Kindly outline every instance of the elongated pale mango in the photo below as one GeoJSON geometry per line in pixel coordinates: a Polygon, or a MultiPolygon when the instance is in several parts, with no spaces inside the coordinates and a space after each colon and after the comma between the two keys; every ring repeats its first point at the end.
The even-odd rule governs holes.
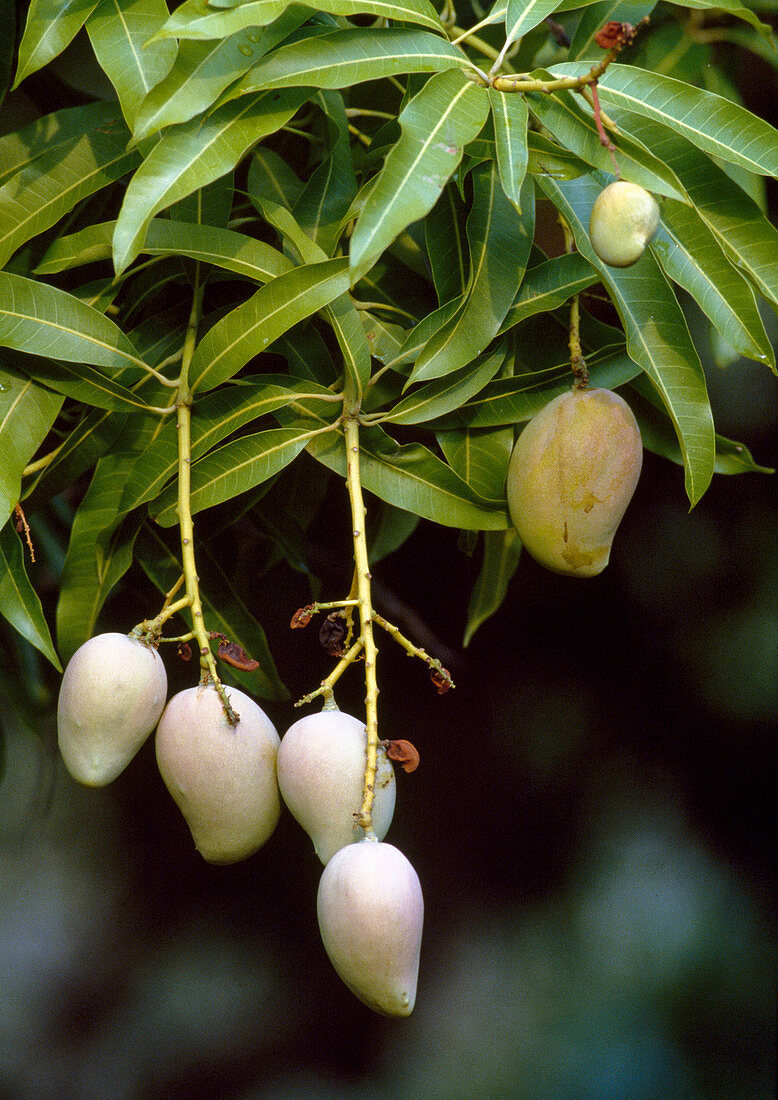
{"type": "Polygon", "coordinates": [[[279,737],[269,718],[249,696],[232,687],[225,689],[232,707],[240,718],[236,726],[229,725],[219,694],[212,684],[184,690],[171,698],[159,722],[156,735],[156,752],[159,769],[166,786],[186,819],[196,846],[205,860],[215,863],[231,863],[247,857],[260,848],[272,834],[280,814],[280,799],[276,777],[276,765],[279,737]]]}
{"type": "Polygon", "coordinates": [[[596,198],[590,214],[589,235],[592,246],[600,259],[609,266],[620,267],[630,266],[639,260],[658,227],[660,218],[659,208],[654,196],[639,185],[619,180],[605,187],[596,198]]]}
{"type": "Polygon", "coordinates": [[[408,860],[397,848],[372,838],[340,849],[327,864],[321,876],[317,903],[320,932],[325,949],[337,973],[352,992],[373,1011],[389,1016],[409,1016],[415,1005],[423,921],[423,897],[418,876],[408,860]]]}
{"type": "Polygon", "coordinates": [[[608,563],[613,538],[635,489],[642,465],[642,444],[638,425],[628,405],[617,394],[605,389],[579,389],[554,398],[523,428],[510,459],[507,480],[507,496],[511,518],[525,548],[539,563],[556,572],[584,577],[598,575],[608,563]]]}
{"type": "MultiPolygon", "coordinates": [[[[278,781],[282,796],[291,813],[311,838],[318,856],[324,864],[343,846],[362,839],[365,832],[356,824],[354,816],[361,808],[366,757],[366,728],[363,722],[338,710],[329,710],[306,716],[293,724],[282,739],[278,755],[278,781]]],[[[373,829],[379,840],[386,835],[393,816],[396,790],[394,770],[383,748],[379,746],[372,813],[373,829]]]]}
{"type": "Polygon", "coordinates": [[[59,694],[57,718],[59,748],[64,762],[73,779],[90,786],[104,786],[118,776],[138,751],[158,721],[164,707],[167,693],[167,679],[164,665],[155,648],[125,634],[105,633],[91,638],[78,649],[66,666],[59,694]]]}

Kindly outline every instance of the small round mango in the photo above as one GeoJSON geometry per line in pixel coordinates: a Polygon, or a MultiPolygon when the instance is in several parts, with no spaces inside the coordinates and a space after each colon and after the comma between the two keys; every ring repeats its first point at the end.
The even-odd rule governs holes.
{"type": "Polygon", "coordinates": [[[65,765],[74,779],[89,786],[104,786],[117,777],[136,754],[156,724],[163,710],[167,693],[167,679],[164,665],[155,648],[133,637],[118,633],[104,633],[91,638],[78,649],[67,664],[59,692],[57,718],[59,748],[65,765]]]}
{"type": "Polygon", "coordinates": [[[633,413],[621,397],[606,389],[576,389],[552,399],[525,427],[515,445],[508,467],[507,496],[511,518],[525,548],[540,564],[559,573],[585,577],[597,576],[608,564],[613,538],[635,489],[642,465],[642,444],[639,429],[633,413]]]}
{"type": "MultiPolygon", "coordinates": [[[[361,808],[366,758],[366,730],[364,722],[338,710],[326,710],[306,716],[294,723],[283,737],[278,754],[278,781],[283,799],[292,814],[309,836],[321,861],[326,864],[340,848],[364,837],[363,830],[356,824],[355,815],[361,808]]],[[[379,745],[372,812],[373,830],[380,841],[386,835],[393,817],[396,789],[394,771],[384,749],[379,745]]]]}
{"type": "Polygon", "coordinates": [[[162,778],[186,820],[197,848],[206,861],[222,864],[233,863],[254,853],[266,842],[274,830],[280,815],[280,799],[276,777],[276,765],[279,737],[267,714],[248,696],[232,686],[225,689],[232,708],[240,716],[237,725],[229,725],[219,693],[211,683],[184,690],[171,698],[159,722],[156,735],[156,756],[162,778]]]}
{"type": "Polygon", "coordinates": [[[405,856],[392,845],[370,838],[340,849],[327,864],[321,876],[317,904],[320,932],[325,949],[337,973],[352,992],[373,1011],[387,1016],[404,1017],[410,1015],[415,1005],[424,910],[421,886],[415,870],[405,856]]]}
{"type": "Polygon", "coordinates": [[[589,237],[595,252],[602,261],[610,266],[622,268],[630,266],[639,260],[658,227],[660,216],[659,208],[654,196],[637,184],[618,180],[606,186],[596,198],[591,211],[589,227],[589,237]]]}

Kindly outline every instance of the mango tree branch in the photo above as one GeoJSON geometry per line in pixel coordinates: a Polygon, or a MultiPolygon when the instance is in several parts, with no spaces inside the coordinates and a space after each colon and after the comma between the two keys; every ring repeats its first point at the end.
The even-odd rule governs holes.
{"type": "Polygon", "coordinates": [[[343,422],[346,448],[347,468],[347,488],[351,507],[355,570],[355,582],[360,624],[360,634],[358,642],[364,649],[366,693],[366,729],[367,733],[366,760],[362,804],[356,819],[367,835],[372,835],[372,809],[377,760],[378,737],[377,708],[378,691],[376,673],[377,649],[373,632],[373,616],[370,573],[365,526],[366,512],[361,488],[358,410],[354,408],[347,411],[343,422]]]}
{"type": "Polygon", "coordinates": [[[191,415],[192,394],[189,385],[188,372],[195,350],[203,293],[199,264],[195,264],[195,291],[184,343],[176,404],[178,441],[178,495],[177,510],[181,540],[182,560],[187,596],[191,609],[193,633],[199,647],[201,672],[201,682],[211,681],[219,694],[228,723],[233,726],[237,725],[239,717],[231,706],[220,679],[204,622],[194,550],[194,532],[191,508],[191,415]]]}

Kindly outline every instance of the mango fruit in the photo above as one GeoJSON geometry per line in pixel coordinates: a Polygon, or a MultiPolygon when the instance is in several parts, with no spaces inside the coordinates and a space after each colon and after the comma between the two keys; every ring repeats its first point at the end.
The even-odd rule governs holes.
{"type": "Polygon", "coordinates": [[[639,185],[619,180],[607,185],[596,198],[590,214],[589,237],[595,252],[602,261],[610,266],[622,268],[630,266],[639,260],[658,227],[660,218],[659,208],[654,196],[639,185]]]}
{"type": "Polygon", "coordinates": [[[638,482],[642,461],[642,441],[635,417],[623,399],[609,389],[596,389],[575,389],[553,399],[534,416],[519,435],[510,459],[507,478],[507,497],[511,518],[525,548],[540,564],[559,573],[585,577],[597,576],[608,564],[613,538],[638,482]]]}
{"type": "Polygon", "coordinates": [[[342,847],[328,862],[321,876],[317,904],[320,932],[325,949],[337,973],[352,992],[373,1011],[389,1016],[406,1017],[412,1012],[416,997],[424,908],[420,882],[412,865],[396,847],[372,838],[342,847]]]}
{"type": "Polygon", "coordinates": [[[280,799],[276,777],[276,758],[280,739],[275,728],[263,710],[246,694],[233,687],[225,688],[231,706],[240,717],[236,726],[230,725],[217,690],[212,683],[184,690],[171,698],[158,724],[155,741],[158,766],[164,782],[187,822],[196,847],[206,861],[222,864],[231,863],[247,857],[260,848],[272,834],[280,815],[280,799]]]}
{"type": "Polygon", "coordinates": [[[163,710],[167,693],[167,679],[164,665],[155,648],[133,637],[119,633],[104,633],[91,638],[78,649],[67,664],[59,692],[57,715],[59,749],[66,767],[75,780],[90,786],[104,786],[117,777],[135,755],[154,728],[163,710]]]}
{"type": "MultiPolygon", "coordinates": [[[[300,719],[291,726],[282,739],[278,754],[278,781],[283,799],[292,814],[312,840],[317,854],[325,865],[342,846],[362,839],[364,832],[353,817],[361,808],[366,757],[366,728],[363,722],[338,710],[324,710],[300,719]]],[[[386,835],[393,817],[396,789],[394,770],[383,748],[379,746],[372,813],[373,829],[379,840],[386,835]]]]}

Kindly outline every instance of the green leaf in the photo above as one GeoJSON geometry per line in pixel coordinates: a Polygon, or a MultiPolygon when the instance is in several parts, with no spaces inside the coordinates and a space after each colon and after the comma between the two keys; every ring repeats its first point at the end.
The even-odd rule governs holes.
{"type": "Polygon", "coordinates": [[[228,172],[239,162],[250,147],[269,134],[274,133],[289,120],[308,95],[303,89],[294,90],[251,97],[225,105],[204,120],[196,119],[167,131],[148,155],[128,186],[116,226],[114,237],[114,253],[117,273],[123,271],[139,253],[149,223],[157,212],[228,172]]]}
{"type": "Polygon", "coordinates": [[[492,500],[501,500],[505,495],[505,484],[508,464],[514,442],[514,426],[496,428],[478,429],[461,428],[436,432],[436,438],[449,464],[479,495],[492,500]]]}
{"type": "Polygon", "coordinates": [[[64,569],[60,582],[60,593],[56,615],[57,637],[60,651],[65,661],[69,660],[75,650],[94,633],[100,610],[109,594],[130,566],[133,555],[133,544],[139,528],[138,516],[123,519],[119,506],[122,493],[126,456],[110,454],[101,459],[96,468],[91,482],[74,518],[64,569]]]}
{"type": "Polygon", "coordinates": [[[555,257],[527,270],[518,294],[499,329],[498,334],[508,330],[529,317],[558,308],[573,296],[599,281],[599,275],[580,253],[572,252],[555,257]]]}
{"type": "Polygon", "coordinates": [[[232,311],[212,328],[197,346],[190,369],[191,386],[200,390],[211,389],[230,378],[254,356],[268,347],[279,336],[299,321],[327,305],[349,289],[348,265],[346,259],[334,259],[291,270],[270,281],[250,299],[232,311]]]}
{"type": "MultiPolygon", "coordinates": [[[[247,0],[224,11],[203,10],[202,0],[187,0],[172,14],[164,29],[164,34],[185,39],[199,39],[220,38],[246,27],[266,25],[276,20],[293,4],[295,0],[247,0]]],[[[419,24],[440,32],[440,21],[431,4],[424,0],[317,0],[316,10],[342,16],[357,14],[373,14],[384,18],[419,24]]]]}
{"type": "MultiPolygon", "coordinates": [[[[278,675],[263,630],[248,610],[224,570],[205,544],[198,546],[198,568],[201,575],[201,597],[204,618],[209,630],[221,632],[259,662],[260,668],[250,673],[229,667],[228,677],[263,699],[283,701],[290,697],[278,675]]],[[[184,572],[179,551],[171,549],[162,534],[147,524],[142,530],[136,544],[135,557],[151,581],[162,593],[170,590],[184,572]]]]}
{"type": "MultiPolygon", "coordinates": [[[[473,429],[512,425],[528,421],[553,397],[569,391],[571,384],[569,359],[551,372],[494,380],[460,409],[441,419],[441,427],[466,426],[473,429]]],[[[611,389],[623,384],[640,373],[640,368],[622,351],[604,355],[599,361],[588,361],[590,384],[611,389]]]]}
{"type": "Polygon", "coordinates": [[[504,601],[509,583],[517,568],[521,555],[522,545],[517,533],[513,528],[505,531],[488,531],[484,533],[484,548],[482,565],[468,605],[467,622],[462,645],[467,647],[478,628],[499,609],[504,601]]]}
{"type": "Polygon", "coordinates": [[[336,92],[320,91],[313,101],[324,110],[329,126],[331,145],[329,154],[311,175],[294,209],[294,217],[303,229],[323,250],[328,257],[332,255],[339,240],[343,218],[349,210],[357,189],[356,177],[351,153],[349,127],[342,96],[336,92]]]}
{"type": "MultiPolygon", "coordinates": [[[[773,29],[769,23],[761,22],[754,12],[744,5],[735,0],[717,0],[715,7],[749,23],[765,37],[772,38],[773,29]]],[[[685,0],[683,6],[690,8],[709,10],[711,6],[708,0],[685,0]]],[[[767,10],[762,4],[758,3],[754,6],[767,10]]]]}
{"type": "Polygon", "coordinates": [[[31,0],[24,32],[19,48],[17,71],[13,87],[17,87],[23,79],[42,68],[61,53],[77,34],[99,0],[31,0]]]}
{"type": "Polygon", "coordinates": [[[618,112],[618,122],[633,131],[671,165],[682,180],[693,204],[681,214],[672,199],[663,204],[662,216],[670,231],[683,234],[687,225],[697,217],[707,226],[727,256],[738,269],[746,274],[772,303],[778,306],[778,230],[762,213],[754,202],[716,165],[691,144],[666,127],[628,112],[618,112]]]}
{"type": "Polygon", "coordinates": [[[368,520],[368,529],[367,533],[369,562],[373,565],[382,560],[404,544],[417,528],[419,523],[419,517],[401,509],[396,508],[383,502],[370,509],[368,520]]]}
{"type": "MultiPolygon", "coordinates": [[[[527,96],[529,108],[538,121],[566,147],[587,163],[605,172],[613,172],[613,162],[607,149],[602,145],[593,116],[580,106],[579,98],[569,91],[561,90],[552,94],[532,93],[527,96]]],[[[656,193],[668,196],[680,201],[688,201],[683,186],[670,168],[649,150],[626,134],[616,138],[618,163],[622,177],[656,193]]],[[[551,77],[543,69],[532,75],[541,78],[551,77]]]]}
{"type": "Polygon", "coordinates": [[[360,397],[369,378],[371,369],[370,348],[366,332],[359,315],[349,295],[343,294],[333,301],[326,311],[326,317],[333,330],[342,354],[344,372],[351,391],[350,395],[355,401],[360,397]]]}
{"type": "Polygon", "coordinates": [[[530,130],[527,135],[528,159],[528,172],[533,175],[547,175],[559,179],[571,179],[587,173],[591,170],[589,165],[574,154],[543,135],[530,130]]]}
{"type": "MultiPolygon", "coordinates": [[[[191,422],[191,460],[195,461],[208,453],[213,446],[246,424],[303,397],[315,398],[319,392],[329,397],[329,391],[303,379],[266,375],[253,383],[210,392],[193,404],[191,422]]],[[[177,426],[171,421],[139,457],[126,479],[121,505],[123,511],[131,510],[156,497],[170,479],[175,476],[178,462],[177,426]]]]}
{"type": "Polygon", "coordinates": [[[125,367],[145,368],[129,339],[111,320],[66,292],[4,271],[0,271],[0,345],[37,355],[74,363],[95,364],[111,371],[125,367]]]}
{"type": "MultiPolygon", "coordinates": [[[[293,268],[292,262],[272,246],[235,231],[195,223],[156,218],[151,221],[141,252],[151,255],[181,255],[213,265],[258,282],[265,282],[293,268]]],[[[94,225],[55,240],[35,269],[35,273],[41,275],[51,274],[110,257],[112,237],[116,223],[112,221],[94,225]]]]}
{"type": "Polygon", "coordinates": [[[429,212],[438,199],[447,181],[461,161],[464,145],[476,136],[486,120],[489,107],[488,96],[456,70],[433,76],[400,113],[402,136],[389,153],[364,206],[352,237],[350,250],[351,264],[355,277],[367,271],[403,229],[429,212]]]}
{"type": "Polygon", "coordinates": [[[506,46],[516,41],[539,24],[558,7],[559,0],[508,0],[506,7],[505,21],[506,29],[506,46]]]}
{"type": "Polygon", "coordinates": [[[5,524],[21,495],[22,472],[47,435],[61,408],[63,398],[0,363],[0,452],[2,459],[0,466],[0,524],[5,524]]]}
{"type": "Polygon", "coordinates": [[[175,43],[168,40],[149,41],[164,23],[169,13],[166,0],[99,0],[98,4],[87,20],[86,27],[96,58],[116,91],[123,115],[132,129],[141,102],[155,85],[166,76],[174,62],[177,53],[175,43]]]}
{"type": "Polygon", "coordinates": [[[629,356],[647,373],[660,395],[675,426],[684,458],[687,494],[692,506],[700,499],[712,477],[715,452],[715,435],[704,375],[689,334],[685,319],[671,288],[649,251],[629,269],[610,268],[599,260],[589,242],[588,225],[591,207],[602,186],[593,176],[566,183],[548,180],[540,180],[542,188],[564,215],[574,234],[579,251],[597,267],[618,311],[625,329],[629,356]]]}
{"type": "MultiPolygon", "coordinates": [[[[638,421],[644,448],[682,466],[683,460],[673,426],[647,380],[642,375],[630,385],[629,403],[638,421]]],[[[716,448],[715,473],[731,475],[746,473],[774,474],[775,470],[757,464],[748,448],[741,443],[729,439],[716,433],[716,448]]]]}
{"type": "Polygon", "coordinates": [[[96,104],[57,113],[46,125],[38,124],[25,128],[25,137],[30,143],[25,153],[20,153],[21,166],[0,188],[0,267],[24,243],[52,226],[80,201],[118,179],[138,162],[138,154],[125,152],[128,132],[114,104],[96,104]]]}
{"type": "Polygon", "coordinates": [[[296,5],[269,27],[242,29],[220,41],[204,42],[181,41],[174,64],[165,78],[150,90],[140,107],[135,123],[133,139],[136,143],[168,126],[183,123],[211,107],[226,88],[244,75],[262,56],[281,42],[308,18],[308,10],[296,5]]]}
{"type": "MultiPolygon", "coordinates": [[[[400,446],[379,428],[374,427],[360,432],[360,468],[363,486],[386,502],[439,524],[472,530],[501,529],[510,525],[503,502],[488,501],[480,497],[444,462],[419,443],[400,446]]],[[[307,447],[318,460],[341,476],[346,474],[346,457],[342,433],[338,430],[327,436],[314,438],[307,447]]]]}
{"type": "Polygon", "coordinates": [[[520,216],[505,195],[500,182],[497,166],[493,161],[480,164],[473,170],[473,205],[466,225],[470,250],[470,272],[468,289],[461,307],[452,319],[431,338],[417,358],[410,383],[439,377],[465,365],[483,351],[497,332],[517,294],[524,272],[534,233],[534,191],[532,181],[526,178],[522,191],[520,216]]]}
{"type": "Polygon", "coordinates": [[[458,407],[482,389],[502,365],[505,355],[505,347],[500,347],[494,352],[486,354],[462,368],[419,388],[398,402],[382,419],[395,424],[418,424],[441,416],[458,407]]]}
{"type": "Polygon", "coordinates": [[[439,302],[441,305],[455,298],[461,297],[466,289],[469,269],[469,260],[466,238],[466,217],[465,206],[457,188],[453,183],[448,183],[425,220],[424,225],[426,252],[439,302]]]}
{"type": "MultiPolygon", "coordinates": [[[[308,428],[274,428],[237,439],[212,452],[191,467],[192,489],[190,500],[193,514],[222,503],[252,489],[266,481],[289,465],[305,447],[311,434],[308,428]]],[[[177,523],[177,486],[173,485],[162,493],[152,509],[156,522],[162,526],[171,526],[177,523]]]]}
{"type": "Polygon", "coordinates": [[[528,155],[527,135],[528,113],[527,101],[525,96],[504,93],[490,87],[489,96],[494,127],[497,159],[502,186],[506,195],[521,214],[520,195],[528,165],[528,155]]]}
{"type": "Polygon", "coordinates": [[[9,522],[0,532],[0,613],[13,627],[45,656],[60,673],[62,670],[39,599],[26,573],[23,546],[9,522]]]}
{"type": "Polygon", "coordinates": [[[25,484],[24,500],[29,500],[33,512],[72,485],[104,455],[113,443],[126,420],[126,416],[101,409],[93,409],[86,412],[75,428],[68,432],[52,461],[35,477],[25,484]]]}
{"type": "MultiPolygon", "coordinates": [[[[598,84],[599,99],[607,112],[611,106],[633,111],[654,120],[673,130],[709,155],[738,165],[750,171],[767,175],[778,175],[778,131],[768,123],[745,109],[716,94],[694,87],[682,81],[631,66],[613,63],[598,84]]],[[[588,70],[588,64],[575,62],[553,66],[552,73],[559,76],[579,75],[588,70]]]]}
{"type": "Polygon", "coordinates": [[[729,261],[718,242],[693,209],[676,203],[674,207],[673,229],[661,225],[649,246],[668,276],[690,294],[726,340],[743,355],[775,366],[775,356],[758,309],[754,292],[750,284],[729,261]]]}
{"type": "Polygon", "coordinates": [[[456,298],[447,302],[422,319],[409,333],[407,339],[398,352],[394,359],[391,359],[387,365],[394,367],[413,362],[434,335],[442,329],[451,319],[455,317],[463,302],[464,298],[456,298]]]}
{"type": "Polygon", "coordinates": [[[393,75],[470,68],[466,55],[439,36],[423,31],[395,28],[377,30],[357,27],[315,35],[281,47],[260,62],[225,94],[232,97],[260,90],[298,86],[339,89],[393,75]]]}

